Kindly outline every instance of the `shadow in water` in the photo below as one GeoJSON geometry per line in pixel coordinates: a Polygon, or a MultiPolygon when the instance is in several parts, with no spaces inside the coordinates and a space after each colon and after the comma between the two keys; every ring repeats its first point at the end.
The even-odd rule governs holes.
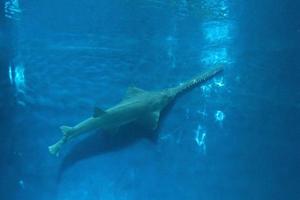
{"type": "Polygon", "coordinates": [[[117,151],[126,147],[133,144],[142,138],[147,138],[154,142],[158,141],[157,140],[157,131],[152,131],[146,130],[140,127],[135,124],[128,124],[130,125],[123,126],[119,129],[118,133],[112,133],[99,131],[85,138],[77,144],[73,146],[67,155],[63,159],[61,164],[59,168],[58,174],[57,181],[60,181],[63,174],[65,170],[66,170],[72,166],[76,163],[82,160],[106,153],[111,152],[117,151]]]}

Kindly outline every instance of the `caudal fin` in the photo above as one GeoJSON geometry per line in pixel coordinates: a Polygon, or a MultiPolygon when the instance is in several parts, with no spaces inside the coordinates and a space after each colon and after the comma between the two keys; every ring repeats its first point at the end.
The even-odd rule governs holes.
{"type": "Polygon", "coordinates": [[[49,152],[54,155],[58,156],[59,154],[59,152],[63,144],[66,143],[71,134],[71,131],[74,129],[71,127],[65,126],[61,126],[60,129],[63,134],[63,137],[56,143],[48,147],[49,152]]]}
{"type": "Polygon", "coordinates": [[[64,125],[60,127],[61,130],[64,136],[69,136],[71,132],[73,129],[72,127],[66,126],[65,127],[64,125]]]}
{"type": "Polygon", "coordinates": [[[65,142],[65,137],[64,137],[61,139],[56,143],[48,147],[49,152],[52,154],[57,156],[57,157],[59,156],[59,152],[62,146],[65,142]]]}

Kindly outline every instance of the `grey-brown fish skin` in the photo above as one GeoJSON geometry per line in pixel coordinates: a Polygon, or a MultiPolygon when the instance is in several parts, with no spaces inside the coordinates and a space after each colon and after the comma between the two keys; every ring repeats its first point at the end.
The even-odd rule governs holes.
{"type": "Polygon", "coordinates": [[[94,115],[78,124],[73,127],[63,126],[60,127],[63,133],[63,137],[58,142],[51,146],[49,148],[50,153],[58,156],[60,150],[63,144],[64,144],[71,139],[83,133],[98,129],[108,130],[114,133],[118,132],[118,128],[132,122],[136,122],[150,130],[155,130],[158,125],[161,111],[177,98],[177,96],[203,83],[222,71],[223,71],[223,67],[217,67],[203,73],[188,81],[178,86],[162,90],[163,91],[147,91],[134,87],[129,87],[123,100],[115,106],[104,111],[96,107],[95,110],[94,115]]]}

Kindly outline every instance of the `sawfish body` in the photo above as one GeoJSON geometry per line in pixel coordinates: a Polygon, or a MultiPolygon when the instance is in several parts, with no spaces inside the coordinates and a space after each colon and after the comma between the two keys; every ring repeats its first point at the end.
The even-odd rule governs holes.
{"type": "Polygon", "coordinates": [[[223,70],[222,66],[208,71],[176,87],[170,88],[155,92],[147,91],[134,87],[129,87],[125,96],[119,104],[104,111],[98,108],[95,108],[94,113],[91,117],[81,122],[73,127],[65,126],[61,126],[60,128],[63,133],[63,137],[58,142],[51,146],[49,148],[50,153],[58,155],[62,145],[71,139],[83,133],[86,133],[95,130],[100,129],[112,132],[113,133],[117,133],[119,128],[132,122],[137,123],[150,130],[154,130],[157,128],[161,111],[174,100],[180,94],[206,81],[223,70]]]}

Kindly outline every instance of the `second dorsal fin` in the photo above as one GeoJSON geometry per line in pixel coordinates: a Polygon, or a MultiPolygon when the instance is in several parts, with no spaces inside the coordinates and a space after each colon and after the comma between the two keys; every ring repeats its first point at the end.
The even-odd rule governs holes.
{"type": "Polygon", "coordinates": [[[99,117],[107,112],[105,112],[105,111],[97,107],[95,107],[94,110],[93,117],[96,118],[94,117],[99,117]]]}
{"type": "Polygon", "coordinates": [[[139,88],[132,86],[133,87],[128,87],[126,94],[124,98],[125,99],[130,98],[137,95],[144,93],[145,91],[139,88]]]}

